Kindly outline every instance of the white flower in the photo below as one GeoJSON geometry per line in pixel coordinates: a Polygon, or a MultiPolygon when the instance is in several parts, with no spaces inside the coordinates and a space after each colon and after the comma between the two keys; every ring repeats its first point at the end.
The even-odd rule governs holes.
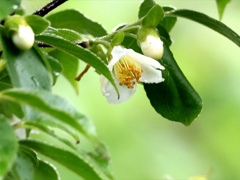
{"type": "Polygon", "coordinates": [[[114,88],[110,82],[105,77],[101,75],[100,79],[101,85],[101,89],[103,94],[106,98],[109,103],[114,104],[120,103],[130,98],[133,94],[135,92],[137,83],[141,82],[148,83],[159,83],[163,81],[162,74],[161,70],[164,70],[164,67],[157,61],[149,57],[147,57],[141,54],[137,53],[131,49],[127,49],[120,46],[115,46],[111,52],[112,58],[108,65],[109,70],[113,73],[113,75],[120,95],[119,98],[114,88]]]}
{"type": "Polygon", "coordinates": [[[27,50],[31,48],[33,46],[34,42],[34,33],[31,27],[27,25],[19,25],[19,27],[17,31],[13,33],[12,38],[12,40],[13,42],[16,47],[22,50],[27,50]]]}
{"type": "Polygon", "coordinates": [[[152,58],[157,59],[161,59],[163,55],[164,48],[163,47],[163,43],[159,37],[157,36],[148,35],[145,40],[146,41],[141,42],[140,45],[142,51],[144,55],[145,55],[152,58]]]}

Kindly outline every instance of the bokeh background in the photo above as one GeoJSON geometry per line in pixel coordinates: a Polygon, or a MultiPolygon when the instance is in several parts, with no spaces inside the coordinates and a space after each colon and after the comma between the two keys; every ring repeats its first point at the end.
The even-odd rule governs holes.
{"type": "MultiPolygon", "coordinates": [[[[109,105],[101,93],[100,88],[99,77],[92,68],[79,83],[79,95],[77,95],[65,79],[61,77],[52,91],[66,98],[80,111],[93,120],[99,136],[109,149],[112,158],[111,167],[117,180],[158,180],[171,178],[176,179],[186,179],[192,176],[209,174],[209,179],[213,180],[240,179],[240,50],[235,44],[219,34],[201,25],[186,19],[179,18],[174,28],[170,34],[174,42],[171,49],[179,65],[186,76],[203,99],[203,109],[200,115],[191,125],[187,127],[179,123],[168,121],[155,112],[145,94],[143,87],[139,85],[135,94],[130,100],[118,105],[109,105]]],[[[103,24],[109,32],[120,23],[130,23],[136,21],[141,0],[70,0],[55,11],[70,8],[74,8],[84,13],[90,18],[103,24]]],[[[218,15],[215,0],[155,0],[161,5],[171,5],[179,9],[184,8],[196,10],[218,19],[218,15]]],[[[240,35],[240,1],[234,0],[227,7],[222,21],[240,35]]],[[[23,0],[22,5],[26,7],[29,14],[34,11],[50,0],[23,0]]],[[[57,165],[63,180],[79,180],[77,176],[61,166],[57,165]]],[[[79,72],[86,66],[82,62],[79,72]]]]}

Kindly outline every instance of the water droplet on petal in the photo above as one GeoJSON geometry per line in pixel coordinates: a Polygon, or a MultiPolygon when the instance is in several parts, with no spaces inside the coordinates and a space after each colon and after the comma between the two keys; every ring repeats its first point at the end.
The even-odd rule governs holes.
{"type": "Polygon", "coordinates": [[[109,92],[105,92],[104,95],[105,96],[107,97],[111,95],[110,94],[109,92]]]}

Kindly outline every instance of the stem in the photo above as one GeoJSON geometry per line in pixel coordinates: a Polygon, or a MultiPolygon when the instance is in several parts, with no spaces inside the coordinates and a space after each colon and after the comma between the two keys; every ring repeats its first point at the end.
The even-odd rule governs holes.
{"type": "Polygon", "coordinates": [[[75,78],[75,80],[80,81],[82,77],[86,74],[91,66],[90,65],[86,65],[85,69],[75,78]]]}
{"type": "Polygon", "coordinates": [[[33,13],[33,14],[38,15],[43,17],[44,16],[54,9],[61,5],[62,4],[68,0],[53,0],[53,1],[49,3],[40,9],[33,13]]]}

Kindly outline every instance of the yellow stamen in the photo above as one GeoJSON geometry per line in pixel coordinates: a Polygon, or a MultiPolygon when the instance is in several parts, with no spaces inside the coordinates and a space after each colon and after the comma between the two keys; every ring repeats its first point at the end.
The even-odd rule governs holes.
{"type": "Polygon", "coordinates": [[[114,72],[116,76],[119,81],[119,85],[123,86],[124,85],[128,87],[130,89],[134,88],[134,86],[136,83],[137,81],[138,83],[142,73],[143,72],[141,67],[140,64],[133,60],[129,55],[124,55],[114,66],[114,72]]]}

